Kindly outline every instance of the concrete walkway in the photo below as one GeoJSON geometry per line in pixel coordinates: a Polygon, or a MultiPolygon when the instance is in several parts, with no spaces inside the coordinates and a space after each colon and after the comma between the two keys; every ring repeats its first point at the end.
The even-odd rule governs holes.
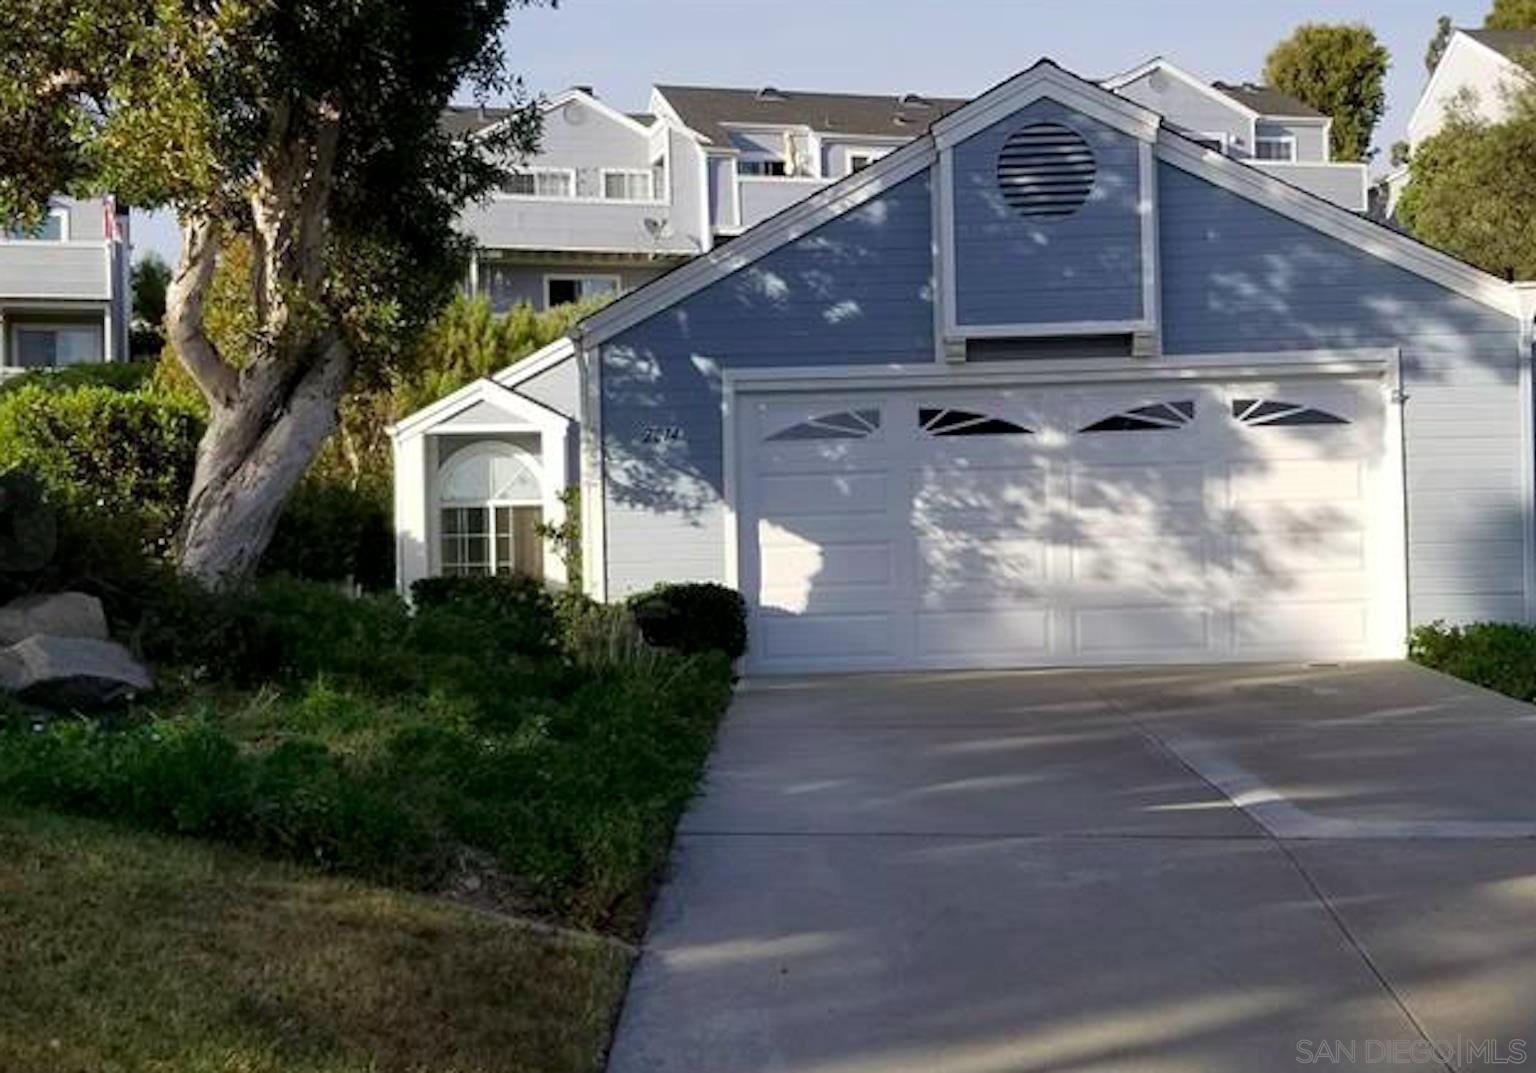
{"type": "Polygon", "coordinates": [[[854,676],[749,682],[731,711],[704,794],[685,820],[617,1037],[609,1073],[1022,1073],[1026,1071],[1295,1071],[1298,1067],[1468,1069],[1536,1065],[1536,709],[1404,664],[1268,668],[854,676]]]}

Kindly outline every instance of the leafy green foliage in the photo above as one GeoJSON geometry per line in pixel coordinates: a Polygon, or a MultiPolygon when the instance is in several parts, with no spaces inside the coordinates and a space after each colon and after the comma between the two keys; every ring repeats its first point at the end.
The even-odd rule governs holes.
{"type": "Polygon", "coordinates": [[[312,475],[301,482],[284,510],[273,539],[263,556],[261,568],[264,573],[282,573],[322,581],[351,581],[372,592],[390,588],[394,579],[394,528],[387,500],[374,492],[312,475]]]}
{"type": "Polygon", "coordinates": [[[630,598],[629,605],[646,640],[653,645],[686,653],[721,652],[734,659],[744,654],[747,646],[746,605],[736,590],[713,583],[665,583],[630,598]]]}
{"type": "Polygon", "coordinates": [[[57,523],[53,508],[45,501],[45,491],[40,481],[24,471],[15,469],[0,469],[0,572],[11,574],[34,572],[43,569],[52,558],[57,544],[57,523]]]}
{"type": "Polygon", "coordinates": [[[1536,278],[1536,215],[1530,208],[1536,201],[1536,91],[1528,87],[1511,96],[1509,118],[1497,124],[1484,121],[1464,102],[1450,108],[1442,130],[1419,144],[1411,159],[1411,179],[1398,204],[1398,218],[1419,238],[1497,275],[1513,274],[1516,278],[1536,278]]]}
{"type": "Polygon", "coordinates": [[[1525,29],[1536,28],[1536,0],[1494,0],[1492,7],[1484,21],[1485,28],[1493,29],[1525,29]]]}
{"type": "Polygon", "coordinates": [[[0,394],[0,468],[22,468],[40,480],[53,504],[82,522],[109,525],[140,544],[148,555],[160,556],[171,547],[192,475],[202,423],[194,412],[146,392],[128,392],[92,385],[63,391],[36,383],[0,394]]]}
{"type": "Polygon", "coordinates": [[[1448,45],[1451,36],[1454,31],[1454,24],[1449,15],[1440,15],[1437,19],[1435,31],[1427,46],[1424,61],[1426,71],[1432,75],[1438,66],[1448,45]]]}
{"type": "Polygon", "coordinates": [[[457,616],[497,624],[498,647],[509,653],[537,655],[553,651],[558,642],[558,627],[551,595],[540,581],[512,574],[507,576],[432,577],[418,580],[412,587],[413,602],[424,611],[450,610],[457,616]]]}
{"type": "Polygon", "coordinates": [[[130,350],[135,358],[158,356],[164,345],[164,327],[167,289],[171,276],[171,268],[159,254],[151,251],[134,263],[131,269],[130,279],[132,298],[132,322],[130,350]]]}
{"type": "Polygon", "coordinates": [[[1363,161],[1369,159],[1371,138],[1385,110],[1384,80],[1391,56],[1371,29],[1363,24],[1336,24],[1308,23],[1298,27],[1291,36],[1274,47],[1266,59],[1265,81],[1333,118],[1331,144],[1333,159],[1343,161],[1363,161]]]}
{"type": "Polygon", "coordinates": [[[1409,657],[1417,663],[1528,702],[1536,702],[1536,627],[1509,623],[1478,623],[1457,627],[1439,622],[1414,629],[1410,637],[1409,657]]]}
{"type": "Polygon", "coordinates": [[[587,606],[588,644],[571,648],[552,599],[528,581],[428,586],[414,615],[395,597],[352,599],[332,587],[283,579],[264,580],[248,593],[212,594],[178,578],[145,617],[134,641],[161,661],[172,692],[131,714],[125,729],[76,722],[0,733],[0,800],[117,819],[155,830],[197,835],[408,886],[435,887],[455,875],[466,853],[483,857],[513,903],[553,911],[579,924],[632,925],[665,854],[673,823],[691,795],[730,691],[730,664],[720,653],[686,657],[642,645],[625,609],[587,606]],[[620,623],[606,649],[597,639],[598,623],[620,623]]]}
{"type": "Polygon", "coordinates": [[[55,369],[36,369],[0,380],[0,395],[24,388],[37,388],[53,391],[70,391],[80,387],[95,386],[126,392],[131,392],[150,385],[156,374],[156,365],[151,362],[113,362],[67,366],[55,369]]]}

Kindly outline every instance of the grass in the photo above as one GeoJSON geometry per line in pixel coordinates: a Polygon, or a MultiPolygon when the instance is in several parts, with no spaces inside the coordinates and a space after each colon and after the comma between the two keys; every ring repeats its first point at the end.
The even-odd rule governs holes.
{"type": "Polygon", "coordinates": [[[27,812],[0,816],[0,1069],[68,1073],[581,1073],[598,1069],[624,985],[631,954],[613,940],[562,935],[400,892],[329,877],[219,847],[129,831],[96,822],[27,812]]]}

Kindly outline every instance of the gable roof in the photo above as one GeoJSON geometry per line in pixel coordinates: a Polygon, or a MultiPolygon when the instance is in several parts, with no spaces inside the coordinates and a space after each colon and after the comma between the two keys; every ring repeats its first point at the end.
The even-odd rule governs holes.
{"type": "Polygon", "coordinates": [[[1459,31],[1481,44],[1510,59],[1517,59],[1522,54],[1536,49],[1536,29],[1463,29],[1459,31]]]}
{"type": "MultiPolygon", "coordinates": [[[[483,105],[448,105],[441,113],[439,122],[442,129],[454,137],[468,137],[486,130],[517,114],[521,109],[483,105]]],[[[642,132],[654,123],[656,117],[647,113],[624,113],[613,108],[585,88],[573,87],[536,102],[538,108],[546,113],[572,100],[578,100],[630,128],[642,132]]]]}
{"type": "Polygon", "coordinates": [[[802,126],[818,132],[895,138],[912,138],[924,133],[934,121],[966,104],[964,99],[923,97],[919,95],[866,95],[785,90],[669,85],[657,85],[654,90],[665,99],[685,125],[719,147],[731,146],[727,124],[761,124],[775,126],[802,126]]]}
{"type": "Polygon", "coordinates": [[[931,167],[942,146],[962,139],[1006,113],[1046,96],[1153,142],[1156,159],[1193,174],[1238,196],[1500,311],[1519,316],[1521,298],[1515,286],[1435,248],[1225,154],[1211,152],[1161,122],[1157,114],[1042,57],[1033,66],[946,115],[936,126],[865,168],[835,182],[747,230],[739,236],[633,290],[574,325],[569,337],[585,346],[598,344],[670,307],[931,167]]]}
{"type": "Polygon", "coordinates": [[[1211,83],[1214,89],[1263,116],[1290,118],[1326,118],[1325,114],[1292,96],[1272,87],[1253,83],[1231,84],[1218,81],[1211,83]]]}

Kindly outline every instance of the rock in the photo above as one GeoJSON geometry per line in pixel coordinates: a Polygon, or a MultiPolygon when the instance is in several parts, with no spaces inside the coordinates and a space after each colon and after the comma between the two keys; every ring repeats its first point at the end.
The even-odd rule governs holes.
{"type": "Polygon", "coordinates": [[[60,593],[25,597],[13,601],[0,608],[0,645],[14,644],[37,634],[54,636],[106,640],[109,636],[102,604],[95,597],[79,592],[60,593]]]}
{"type": "Polygon", "coordinates": [[[154,682],[149,671],[122,646],[114,642],[90,638],[35,635],[0,651],[0,685],[26,701],[51,708],[90,709],[111,705],[152,688],[154,682]]]}

